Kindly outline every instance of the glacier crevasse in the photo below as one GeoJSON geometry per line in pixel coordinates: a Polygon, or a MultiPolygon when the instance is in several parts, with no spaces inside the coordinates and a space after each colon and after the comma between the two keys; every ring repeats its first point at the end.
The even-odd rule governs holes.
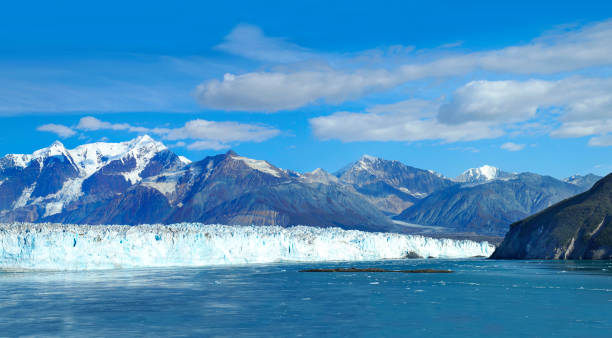
{"type": "Polygon", "coordinates": [[[391,233],[373,233],[335,228],[320,228],[304,226],[285,228],[274,226],[234,226],[185,223],[170,225],[143,225],[135,226],[103,225],[97,226],[46,224],[13,223],[0,225],[0,269],[37,270],[87,270],[117,268],[159,267],[176,266],[199,266],[279,262],[283,261],[304,262],[329,261],[365,261],[403,258],[409,253],[415,253],[422,257],[445,258],[464,258],[478,256],[490,256],[495,247],[487,242],[478,242],[467,240],[437,239],[414,235],[406,235],[391,233]]]}

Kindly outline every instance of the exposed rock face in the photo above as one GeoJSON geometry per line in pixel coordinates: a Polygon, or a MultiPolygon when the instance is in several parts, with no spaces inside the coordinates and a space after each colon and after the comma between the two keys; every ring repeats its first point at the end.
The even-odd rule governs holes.
{"type": "Polygon", "coordinates": [[[498,259],[612,259],[612,173],[596,183],[590,190],[574,197],[565,200],[539,213],[511,225],[510,230],[501,245],[497,248],[492,257],[498,259]]]}
{"type": "Polygon", "coordinates": [[[395,227],[390,220],[360,196],[342,185],[321,183],[302,179],[273,166],[265,161],[248,160],[231,152],[230,153],[209,158],[194,164],[194,184],[183,192],[185,201],[170,215],[168,222],[172,223],[181,220],[188,220],[209,223],[269,225],[279,225],[284,226],[302,224],[317,226],[336,226],[344,228],[358,228],[364,230],[391,230],[395,227]]]}
{"type": "Polygon", "coordinates": [[[506,179],[499,179],[476,185],[458,185],[435,192],[423,199],[404,211],[395,218],[406,222],[427,225],[446,226],[462,232],[474,232],[480,234],[502,235],[506,233],[510,224],[574,195],[583,191],[580,187],[550,177],[529,173],[522,173],[506,179]]]}
{"type": "Polygon", "coordinates": [[[344,168],[336,174],[343,183],[351,185],[367,199],[381,210],[389,214],[394,215],[399,213],[419,200],[435,191],[451,186],[453,182],[433,172],[408,166],[398,161],[390,161],[370,156],[364,155],[360,160],[344,168]]]}

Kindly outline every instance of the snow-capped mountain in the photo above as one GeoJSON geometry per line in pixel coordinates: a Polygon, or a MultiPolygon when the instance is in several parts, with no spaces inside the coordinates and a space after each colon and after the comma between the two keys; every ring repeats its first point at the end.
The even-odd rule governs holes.
{"type": "Polygon", "coordinates": [[[405,231],[405,227],[393,223],[388,216],[393,215],[399,220],[417,224],[446,226],[453,231],[467,231],[482,234],[502,234],[510,223],[588,188],[591,176],[575,176],[563,182],[550,177],[527,173],[510,174],[489,166],[469,170],[454,181],[433,172],[366,155],[334,175],[320,169],[303,174],[277,167],[267,161],[247,158],[231,151],[194,162],[175,154],[160,143],[147,136],[141,136],[130,141],[118,143],[99,142],[68,149],[58,142],[29,154],[10,154],[0,158],[0,222],[54,222],[84,224],[129,224],[195,222],[246,225],[289,225],[333,226],[370,231],[405,231]]]}
{"type": "Polygon", "coordinates": [[[481,183],[491,181],[497,179],[511,177],[513,174],[505,172],[498,168],[493,166],[488,165],[484,165],[478,168],[471,168],[467,170],[452,180],[456,181],[454,182],[469,184],[481,183]]]}
{"type": "Polygon", "coordinates": [[[410,206],[416,201],[440,189],[453,185],[453,182],[432,171],[415,168],[404,164],[398,161],[390,161],[364,154],[359,160],[347,166],[336,173],[341,182],[352,186],[380,209],[390,214],[396,214],[410,206]]]}
{"type": "Polygon", "coordinates": [[[573,175],[564,179],[563,180],[563,181],[580,187],[586,190],[586,189],[590,189],[594,184],[595,183],[601,179],[602,179],[602,177],[594,174],[588,174],[586,175],[573,175]]]}
{"type": "Polygon", "coordinates": [[[329,226],[376,231],[391,231],[397,226],[348,185],[333,184],[338,178],[319,170],[303,175],[278,168],[266,161],[247,158],[233,152],[209,157],[197,162],[192,162],[171,152],[162,144],[145,135],[127,142],[85,144],[69,151],[59,142],[28,155],[12,154],[0,159],[0,221],[58,222],[84,224],[125,224],[195,222],[249,225],[298,225],[329,226]]]}
{"type": "Polygon", "coordinates": [[[162,167],[177,168],[188,164],[176,156],[170,159],[163,159],[164,154],[168,153],[167,147],[146,135],[127,142],[117,143],[105,143],[101,142],[83,145],[68,151],[61,142],[56,141],[51,146],[36,151],[32,154],[10,154],[0,159],[0,179],[3,183],[0,187],[0,209],[4,217],[28,220],[34,220],[61,213],[65,206],[84,197],[91,197],[91,195],[121,193],[130,186],[137,183],[162,167]]]}

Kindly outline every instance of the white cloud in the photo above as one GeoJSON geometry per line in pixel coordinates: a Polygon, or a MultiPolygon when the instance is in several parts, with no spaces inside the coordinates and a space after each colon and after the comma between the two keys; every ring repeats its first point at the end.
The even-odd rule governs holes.
{"type": "Polygon", "coordinates": [[[469,121],[515,122],[527,120],[534,117],[539,107],[550,104],[556,99],[549,96],[554,93],[551,89],[556,85],[550,82],[537,80],[530,80],[525,82],[511,81],[473,81],[458,89],[449,103],[442,106],[439,115],[440,121],[450,124],[457,124],[469,121]]]}
{"type": "MultiPolygon", "coordinates": [[[[533,80],[521,81],[479,81],[471,82],[456,91],[452,100],[441,107],[438,117],[441,122],[449,124],[459,124],[468,121],[486,122],[509,125],[518,122],[532,121],[540,111],[552,111],[555,118],[552,123],[560,123],[559,127],[549,132],[552,137],[580,137],[594,135],[602,135],[612,132],[612,79],[573,77],[554,81],[533,80]]],[[[540,127],[542,123],[532,122],[522,126],[514,127],[519,133],[522,128],[535,126],[541,130],[547,130],[540,127]]],[[[597,139],[588,143],[592,145],[603,143],[597,139]]]]}
{"type": "Polygon", "coordinates": [[[605,134],[612,131],[612,118],[608,119],[596,120],[598,119],[579,121],[570,121],[564,122],[558,129],[551,131],[551,137],[568,138],[580,137],[599,134],[605,134]]]}
{"type": "MultiPolygon", "coordinates": [[[[435,51],[420,53],[418,58],[413,55],[406,58],[403,64],[393,69],[375,68],[368,66],[350,70],[341,70],[331,67],[327,69],[302,69],[298,71],[260,71],[238,75],[226,74],[222,80],[213,79],[202,83],[196,90],[196,96],[202,105],[221,110],[256,111],[270,112],[294,109],[307,105],[320,102],[338,103],[374,92],[389,89],[410,81],[433,77],[446,77],[466,74],[478,69],[511,74],[550,74],[612,64],[612,20],[570,30],[546,34],[526,44],[489,51],[438,56],[435,51]]],[[[258,28],[251,26],[238,26],[218,48],[240,55],[263,61],[286,62],[315,58],[328,59],[328,64],[352,64],[351,56],[323,56],[278,39],[266,37],[258,28]],[[247,38],[252,38],[258,48],[252,51],[247,38]]],[[[500,118],[497,108],[503,109],[505,105],[514,104],[520,109],[515,113],[525,116],[534,115],[533,106],[523,105],[518,102],[507,101],[487,114],[473,117],[496,119],[500,118]]],[[[530,84],[536,90],[548,90],[536,87],[547,84],[535,81],[530,84]]],[[[538,95],[522,92],[528,100],[538,95]]],[[[509,90],[521,90],[511,87],[512,83],[505,83],[509,90]]],[[[504,90],[504,83],[499,83],[498,91],[504,90]]],[[[356,59],[363,60],[364,56],[360,54],[356,59]]],[[[473,107],[473,111],[482,111],[477,107],[473,107]]],[[[471,107],[465,106],[464,110],[469,111],[471,107]]]]}
{"type": "Polygon", "coordinates": [[[264,141],[278,135],[281,132],[277,129],[266,126],[253,124],[246,124],[234,122],[220,122],[198,119],[187,122],[183,127],[179,128],[165,130],[161,133],[165,139],[171,140],[194,139],[212,141],[218,141],[223,143],[240,141],[259,142],[264,141]]]}
{"type": "MultiPolygon", "coordinates": [[[[239,123],[231,121],[211,121],[200,119],[192,120],[185,123],[183,127],[175,128],[149,128],[136,126],[126,123],[112,123],[95,118],[95,117],[88,116],[80,119],[79,123],[74,128],[80,130],[87,131],[110,130],[119,130],[142,134],[147,133],[157,135],[166,140],[179,141],[172,145],[175,147],[185,147],[195,150],[210,149],[217,150],[229,148],[231,143],[242,142],[261,142],[277,136],[281,133],[278,129],[264,125],[239,123]],[[196,140],[189,144],[181,140],[196,140]]],[[[64,128],[71,130],[70,128],[62,125],[53,125],[59,129],[64,128]]]]}
{"type": "Polygon", "coordinates": [[[294,109],[321,101],[329,103],[340,103],[348,99],[357,98],[371,91],[387,89],[399,84],[397,77],[385,70],[344,73],[331,70],[327,71],[301,71],[288,73],[280,72],[259,72],[240,75],[226,74],[222,81],[210,80],[198,86],[195,94],[200,103],[207,107],[224,110],[274,112],[276,111],[294,109]]]}
{"type": "Polygon", "coordinates": [[[417,119],[412,114],[392,113],[388,114],[368,113],[338,112],[331,115],[309,119],[310,125],[316,137],[323,140],[337,139],[345,142],[366,141],[405,141],[442,140],[446,142],[468,141],[498,137],[503,135],[503,131],[495,126],[480,122],[469,122],[459,125],[448,125],[439,123],[435,118],[429,119],[417,119]]]}
{"type": "MultiPolygon", "coordinates": [[[[571,137],[598,136],[590,140],[589,145],[606,145],[604,134],[612,133],[612,79],[574,77],[553,81],[536,80],[516,81],[473,81],[456,90],[451,100],[441,106],[439,100],[431,101],[416,99],[385,105],[377,105],[367,109],[368,113],[353,113],[341,112],[311,119],[310,123],[315,135],[322,139],[337,139],[345,141],[386,141],[441,140],[451,142],[498,137],[509,133],[513,135],[534,134],[548,134],[554,137],[571,137]]],[[[516,151],[516,145],[507,144],[504,149],[516,151]]]]}
{"type": "Polygon", "coordinates": [[[440,105],[439,102],[420,99],[411,99],[389,104],[378,104],[366,109],[367,112],[380,114],[387,113],[392,113],[401,114],[407,116],[411,116],[416,118],[429,117],[435,116],[440,105]]]}
{"type": "Polygon", "coordinates": [[[280,38],[267,37],[259,27],[246,24],[241,24],[237,26],[227,35],[222,43],[216,46],[217,49],[233,54],[260,61],[285,63],[290,62],[295,62],[316,57],[316,55],[307,49],[295,44],[289,42],[284,39],[280,38]]]}
{"type": "Polygon", "coordinates": [[[39,131],[51,132],[57,134],[59,137],[64,138],[70,137],[76,135],[76,132],[72,129],[66,126],[57,124],[47,124],[37,127],[38,132],[39,131]]]}
{"type": "Polygon", "coordinates": [[[75,128],[81,130],[85,131],[108,130],[126,130],[132,132],[138,132],[145,133],[150,131],[146,128],[136,127],[126,123],[115,123],[115,124],[99,120],[99,119],[90,116],[81,118],[79,122],[75,128]]]}
{"type": "Polygon", "coordinates": [[[589,140],[588,144],[591,146],[612,146],[612,132],[611,134],[607,134],[593,137],[589,140]]]}
{"type": "Polygon", "coordinates": [[[612,61],[609,56],[612,52],[612,20],[609,20],[585,26],[578,29],[559,31],[547,34],[525,45],[513,46],[494,51],[487,52],[477,56],[481,67],[488,70],[527,74],[532,73],[549,74],[603,65],[610,65],[612,61]]]}
{"type": "Polygon", "coordinates": [[[525,144],[518,144],[511,142],[506,142],[500,146],[500,148],[505,150],[514,152],[519,151],[525,148],[525,144]]]}

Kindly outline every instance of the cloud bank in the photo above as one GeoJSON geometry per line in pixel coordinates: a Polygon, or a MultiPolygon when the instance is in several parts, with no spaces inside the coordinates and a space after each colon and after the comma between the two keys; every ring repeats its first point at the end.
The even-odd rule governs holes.
{"type": "MultiPolygon", "coordinates": [[[[515,134],[527,133],[530,129],[540,128],[549,132],[550,136],[564,138],[592,136],[588,144],[592,146],[608,146],[612,131],[612,79],[573,77],[554,81],[535,80],[515,81],[473,81],[457,89],[450,100],[442,105],[437,101],[409,100],[391,104],[374,106],[365,113],[341,112],[310,119],[310,124],[315,135],[321,139],[337,139],[345,142],[360,141],[400,141],[441,140],[447,142],[466,141],[499,137],[511,131],[515,134]],[[544,128],[537,122],[541,115],[550,119],[550,123],[558,128],[544,128]]],[[[510,150],[515,147],[507,146],[503,149],[510,150]]]]}
{"type": "MultiPolygon", "coordinates": [[[[195,95],[199,102],[206,107],[223,110],[271,112],[294,109],[316,103],[338,103],[359,98],[374,92],[390,89],[407,82],[431,78],[463,75],[478,70],[515,75],[532,74],[547,75],[612,64],[612,20],[575,29],[546,34],[526,44],[488,51],[440,56],[424,54],[419,57],[408,57],[404,63],[392,69],[369,67],[348,70],[338,69],[331,66],[327,69],[314,68],[310,70],[288,71],[265,71],[251,72],[237,75],[228,73],[220,80],[214,79],[203,82],[196,88],[195,95]]],[[[308,58],[324,58],[293,44],[264,36],[262,32],[250,26],[238,26],[218,48],[257,60],[276,62],[296,61],[308,58]],[[254,43],[260,48],[251,52],[246,41],[248,36],[253,36],[254,43]]],[[[349,64],[354,60],[345,58],[344,63],[349,64]]]]}
{"type": "Polygon", "coordinates": [[[180,128],[150,128],[135,126],[125,123],[112,123],[89,116],[80,119],[77,125],[71,128],[67,126],[52,124],[40,126],[36,130],[53,132],[62,137],[68,137],[76,135],[77,131],[96,131],[105,130],[124,131],[143,134],[145,133],[157,135],[166,140],[179,141],[173,146],[184,146],[192,150],[202,150],[207,149],[218,150],[230,148],[232,144],[243,142],[263,142],[280,134],[280,130],[268,126],[227,121],[218,122],[199,119],[188,121],[180,128]],[[188,144],[182,141],[192,141],[188,144]]]}

